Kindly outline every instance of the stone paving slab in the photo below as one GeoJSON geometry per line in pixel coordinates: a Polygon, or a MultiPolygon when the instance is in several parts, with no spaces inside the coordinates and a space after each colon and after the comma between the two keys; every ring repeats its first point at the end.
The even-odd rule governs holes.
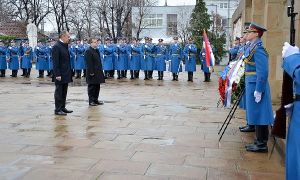
{"type": "Polygon", "coordinates": [[[99,100],[103,100],[105,104],[100,106],[92,107],[88,105],[87,89],[85,79],[77,79],[69,85],[67,100],[67,108],[75,111],[67,116],[54,116],[54,86],[49,77],[38,79],[36,70],[32,70],[31,78],[18,77],[14,78],[9,77],[9,69],[5,78],[0,78],[0,107],[1,111],[0,120],[0,179],[62,179],[113,180],[118,179],[127,180],[192,180],[197,179],[214,180],[218,179],[231,180],[247,179],[252,180],[280,180],[285,179],[284,156],[276,150],[271,151],[272,143],[268,143],[269,153],[264,154],[248,152],[244,148],[245,144],[253,141],[254,133],[240,133],[238,127],[245,124],[245,111],[238,108],[220,143],[218,133],[230,109],[216,106],[219,99],[218,86],[218,74],[225,66],[216,66],[211,83],[203,82],[203,72],[194,72],[194,82],[187,82],[187,73],[180,73],[178,81],[173,81],[169,73],[165,73],[164,81],[158,81],[156,71],[153,80],[144,81],[142,71],[139,79],[107,79],[106,83],[101,85],[99,100]]]}

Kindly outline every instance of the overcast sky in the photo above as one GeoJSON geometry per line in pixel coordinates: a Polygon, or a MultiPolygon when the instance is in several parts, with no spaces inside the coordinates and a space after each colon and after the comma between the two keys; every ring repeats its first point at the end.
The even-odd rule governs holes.
{"type": "MultiPolygon", "coordinates": [[[[194,5],[196,4],[196,0],[167,0],[167,5],[170,6],[188,5],[194,5]]],[[[51,24],[56,22],[53,20],[53,22],[52,23],[46,20],[45,27],[44,26],[46,32],[47,31],[52,31],[54,26],[55,25],[51,24]]],[[[165,4],[165,0],[157,0],[159,1],[158,5],[160,6],[164,6],[165,4]]]]}
{"type": "MultiPolygon", "coordinates": [[[[196,4],[196,0],[167,0],[167,5],[170,6],[185,5],[194,5],[196,4]]],[[[165,0],[159,0],[159,6],[161,6],[165,5],[165,0]]]]}

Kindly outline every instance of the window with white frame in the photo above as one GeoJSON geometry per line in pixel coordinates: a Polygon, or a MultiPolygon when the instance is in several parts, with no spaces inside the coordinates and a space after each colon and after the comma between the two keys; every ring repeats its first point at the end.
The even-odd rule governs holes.
{"type": "Polygon", "coordinates": [[[159,28],[163,26],[163,14],[147,14],[149,15],[145,15],[143,19],[143,24],[145,28],[159,28]]]}
{"type": "Polygon", "coordinates": [[[220,4],[219,8],[222,9],[227,9],[228,7],[228,3],[220,3],[220,4]]]}

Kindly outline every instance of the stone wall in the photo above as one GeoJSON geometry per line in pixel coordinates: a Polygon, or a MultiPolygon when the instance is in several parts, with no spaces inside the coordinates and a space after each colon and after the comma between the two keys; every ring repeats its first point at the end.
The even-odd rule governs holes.
{"type": "MultiPolygon", "coordinates": [[[[242,32],[241,26],[249,25],[250,22],[253,22],[267,29],[267,32],[263,35],[262,39],[264,44],[267,48],[269,53],[269,81],[271,89],[272,101],[274,104],[278,104],[280,102],[282,78],[282,74],[283,72],[281,67],[282,61],[282,47],[284,42],[289,42],[290,32],[290,17],[287,17],[287,0],[242,0],[238,8],[233,16],[233,23],[232,25],[234,33],[242,32]]],[[[300,46],[300,30],[299,15],[297,14],[295,23],[296,35],[296,45],[300,46]]],[[[300,2],[295,0],[295,12],[300,13],[300,2]]]]}

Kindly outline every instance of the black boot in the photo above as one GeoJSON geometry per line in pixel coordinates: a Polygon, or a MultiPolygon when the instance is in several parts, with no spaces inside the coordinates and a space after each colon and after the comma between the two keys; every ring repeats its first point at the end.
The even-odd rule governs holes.
{"type": "Polygon", "coordinates": [[[54,77],[53,76],[53,70],[51,70],[50,73],[50,78],[54,77]]]}
{"type": "Polygon", "coordinates": [[[81,70],[75,70],[76,72],[75,79],[79,79],[80,78],[79,75],[79,71],[81,70]]]}
{"type": "Polygon", "coordinates": [[[21,76],[26,76],[26,69],[23,69],[22,67],[22,72],[21,76]]]}
{"type": "Polygon", "coordinates": [[[204,78],[205,78],[203,82],[208,82],[208,76],[206,72],[204,72],[204,78]]]}
{"type": "Polygon", "coordinates": [[[163,80],[163,78],[164,74],[163,76],[164,72],[162,70],[161,72],[161,80],[163,80]]]}
{"type": "Polygon", "coordinates": [[[246,149],[247,151],[258,152],[267,153],[268,151],[267,143],[268,139],[269,133],[268,125],[256,125],[255,128],[257,141],[252,146],[248,146],[246,149]]]}
{"type": "Polygon", "coordinates": [[[145,77],[144,80],[149,80],[148,75],[148,71],[145,70],[144,73],[145,77]]]}
{"type": "Polygon", "coordinates": [[[174,73],[172,73],[173,78],[172,81],[175,81],[176,79],[176,74],[174,73]]]}
{"type": "Polygon", "coordinates": [[[127,70],[125,70],[124,69],[123,74],[124,72],[123,77],[127,78],[127,70]]]}
{"type": "Polygon", "coordinates": [[[72,70],[72,77],[75,76],[75,70],[72,70]]]}
{"type": "Polygon", "coordinates": [[[190,75],[190,81],[193,82],[193,72],[191,72],[190,75]]]}
{"type": "Polygon", "coordinates": [[[50,71],[47,71],[47,75],[45,76],[50,76],[50,71]]]}
{"type": "Polygon", "coordinates": [[[135,70],[134,72],[135,74],[135,78],[139,78],[139,70],[135,70]]]}
{"type": "Polygon", "coordinates": [[[1,76],[0,77],[5,77],[5,70],[1,70],[1,76]]]}
{"type": "Polygon", "coordinates": [[[152,77],[153,71],[148,71],[148,73],[149,79],[153,79],[153,75],[152,77]]]}
{"type": "MultiPolygon", "coordinates": [[[[23,69],[24,77],[27,77],[27,69],[23,69]]],[[[23,75],[22,73],[21,77],[23,75]]]]}
{"type": "Polygon", "coordinates": [[[246,125],[244,128],[240,129],[240,132],[255,132],[255,126],[253,125],[246,125]]]}
{"type": "Polygon", "coordinates": [[[132,70],[130,70],[130,77],[131,75],[130,79],[135,79],[134,76],[134,71],[132,70]]]}
{"type": "Polygon", "coordinates": [[[17,74],[18,70],[13,70],[12,73],[12,77],[17,77],[17,74]]]}
{"type": "Polygon", "coordinates": [[[156,80],[161,80],[161,74],[159,70],[158,72],[158,79],[156,80]]]}
{"type": "Polygon", "coordinates": [[[84,69],[83,72],[83,76],[81,77],[86,77],[86,69],[84,69]]]}
{"type": "Polygon", "coordinates": [[[27,72],[26,77],[29,78],[30,77],[31,69],[27,69],[27,72]]]}
{"type": "Polygon", "coordinates": [[[192,73],[188,72],[188,80],[186,81],[191,81],[191,75],[190,74],[192,73]]]}
{"type": "Polygon", "coordinates": [[[121,79],[121,73],[118,69],[117,73],[117,77],[118,75],[117,79],[121,79]]]}
{"type": "Polygon", "coordinates": [[[210,77],[211,73],[207,73],[208,78],[208,82],[212,81],[210,79],[210,77]]]}

